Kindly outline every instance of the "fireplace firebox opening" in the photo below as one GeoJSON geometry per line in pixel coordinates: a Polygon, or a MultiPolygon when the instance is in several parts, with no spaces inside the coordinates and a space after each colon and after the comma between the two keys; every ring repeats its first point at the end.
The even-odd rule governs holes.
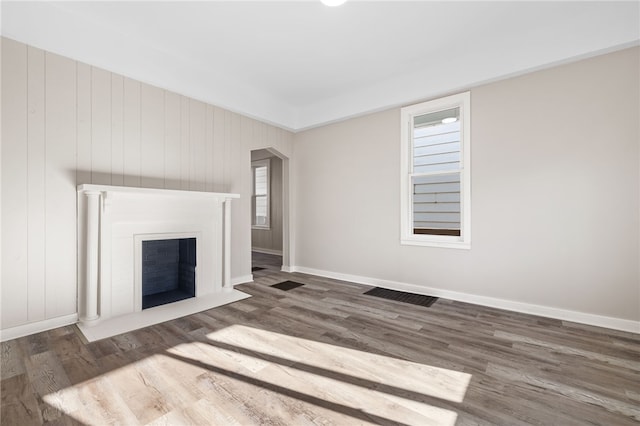
{"type": "Polygon", "coordinates": [[[152,240],[142,241],[142,309],[146,309],[195,297],[196,242],[196,238],[182,238],[178,239],[152,240]]]}

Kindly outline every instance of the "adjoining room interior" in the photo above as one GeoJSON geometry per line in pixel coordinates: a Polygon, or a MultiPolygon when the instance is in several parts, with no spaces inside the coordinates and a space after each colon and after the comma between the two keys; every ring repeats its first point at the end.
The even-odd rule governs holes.
{"type": "Polygon", "coordinates": [[[636,1],[460,2],[415,1],[308,0],[287,2],[1,2],[0,301],[0,424],[198,424],[303,424],[500,425],[557,424],[638,425],[640,415],[640,3],[636,1]]]}
{"type": "Polygon", "coordinates": [[[273,270],[280,270],[283,264],[282,260],[284,243],[283,232],[283,217],[286,213],[283,207],[283,195],[285,191],[283,176],[283,160],[269,149],[251,150],[252,202],[251,246],[252,254],[252,273],[265,271],[260,274],[273,270]]]}

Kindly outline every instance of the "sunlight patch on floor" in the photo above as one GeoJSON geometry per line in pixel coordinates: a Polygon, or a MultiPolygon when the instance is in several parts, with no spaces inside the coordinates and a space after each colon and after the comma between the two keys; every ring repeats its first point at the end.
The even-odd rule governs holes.
{"type": "Polygon", "coordinates": [[[261,382],[253,385],[286,394],[288,390],[295,394],[292,398],[299,398],[312,404],[326,405],[329,409],[335,403],[335,410],[349,416],[346,407],[368,413],[376,418],[411,424],[425,424],[454,425],[457,418],[455,411],[437,406],[444,401],[456,403],[462,402],[471,378],[469,374],[385,356],[240,325],[234,325],[207,335],[211,342],[197,342],[173,348],[166,352],[184,361],[211,365],[213,370],[222,369],[235,372],[243,377],[251,377],[261,382]]]}
{"type": "Polygon", "coordinates": [[[457,418],[455,406],[463,400],[472,375],[465,373],[240,325],[233,325],[219,331],[200,336],[198,341],[181,344],[126,363],[125,354],[115,356],[113,370],[88,381],[74,385],[67,384],[42,396],[52,410],[59,409],[77,421],[87,424],[235,424],[260,424],[271,420],[287,424],[315,423],[334,424],[379,424],[390,423],[424,425],[455,425],[457,418]]]}
{"type": "Polygon", "coordinates": [[[252,350],[284,359],[294,363],[303,363],[368,380],[396,387],[453,402],[462,402],[471,378],[470,374],[362,351],[240,325],[234,325],[206,335],[213,342],[218,342],[252,350]]]}

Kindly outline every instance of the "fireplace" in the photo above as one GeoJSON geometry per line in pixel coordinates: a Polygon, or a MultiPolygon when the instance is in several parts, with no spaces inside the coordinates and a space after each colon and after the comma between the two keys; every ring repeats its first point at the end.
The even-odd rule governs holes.
{"type": "Polygon", "coordinates": [[[209,309],[249,297],[233,288],[230,269],[231,243],[230,238],[231,199],[240,197],[236,194],[93,185],[78,185],[78,300],[79,328],[89,341],[95,340],[209,309]]]}
{"type": "Polygon", "coordinates": [[[179,239],[162,239],[142,241],[141,247],[142,251],[141,257],[142,261],[141,269],[142,277],[142,310],[195,297],[196,279],[196,238],[181,238],[179,239]]]}

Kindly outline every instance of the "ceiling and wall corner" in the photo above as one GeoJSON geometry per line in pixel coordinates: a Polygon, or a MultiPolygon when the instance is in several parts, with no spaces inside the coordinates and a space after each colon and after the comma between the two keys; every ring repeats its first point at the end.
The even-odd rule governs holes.
{"type": "Polygon", "coordinates": [[[290,130],[297,131],[446,94],[500,79],[638,44],[640,37],[640,5],[637,1],[615,2],[397,2],[369,2],[353,0],[337,8],[329,8],[314,0],[275,2],[12,2],[2,1],[2,34],[6,37],[197,99],[290,130]]]}

